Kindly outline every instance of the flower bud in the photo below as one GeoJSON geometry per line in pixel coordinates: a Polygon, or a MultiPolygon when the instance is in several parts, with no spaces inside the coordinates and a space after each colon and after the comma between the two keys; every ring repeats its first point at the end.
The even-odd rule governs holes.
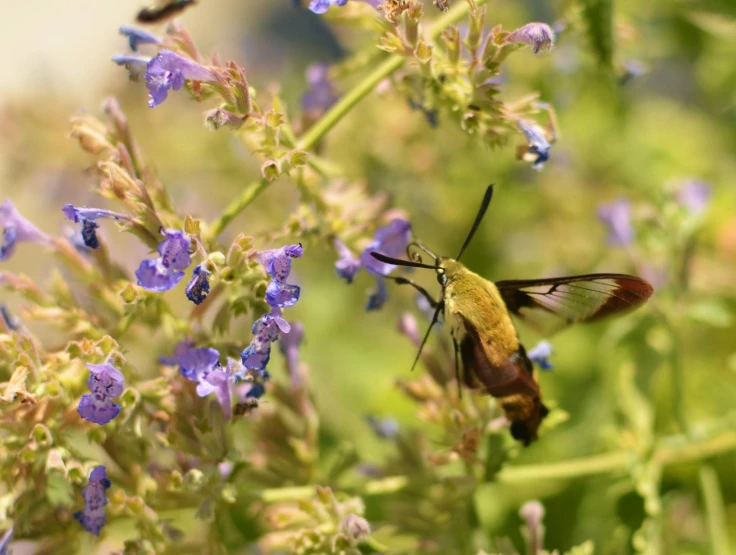
{"type": "Polygon", "coordinates": [[[342,521],[340,525],[341,531],[349,537],[353,539],[357,542],[359,542],[367,538],[371,534],[370,526],[366,519],[351,513],[346,516],[342,521]]]}
{"type": "Polygon", "coordinates": [[[530,46],[535,54],[550,51],[554,45],[555,37],[554,32],[550,26],[544,23],[534,22],[517,29],[507,36],[504,42],[508,44],[511,43],[522,43],[530,46]]]}

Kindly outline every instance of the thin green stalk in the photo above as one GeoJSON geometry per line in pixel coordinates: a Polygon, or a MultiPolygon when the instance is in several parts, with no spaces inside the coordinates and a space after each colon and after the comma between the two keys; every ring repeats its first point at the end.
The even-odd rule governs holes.
{"type": "Polygon", "coordinates": [[[269,181],[265,179],[261,179],[253,182],[246,186],[239,196],[230,203],[219,217],[211,223],[207,232],[209,239],[214,239],[219,236],[229,223],[252,202],[256,199],[265,188],[269,185],[269,181]]]}
{"type": "Polygon", "coordinates": [[[722,494],[717,474],[711,465],[702,464],[700,468],[699,473],[700,483],[711,541],[711,552],[715,555],[728,555],[731,553],[729,543],[728,527],[722,494]]]}

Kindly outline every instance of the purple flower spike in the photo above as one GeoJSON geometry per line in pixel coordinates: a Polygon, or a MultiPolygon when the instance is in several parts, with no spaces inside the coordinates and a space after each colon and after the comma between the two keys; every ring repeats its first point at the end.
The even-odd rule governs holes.
{"type": "Polygon", "coordinates": [[[119,414],[121,409],[120,405],[112,402],[111,398],[120,396],[123,392],[124,388],[123,384],[124,378],[123,374],[108,362],[102,364],[85,364],[91,373],[87,383],[92,394],[83,394],[78,407],[78,411],[81,417],[88,421],[103,425],[109,422],[119,414]]]}
{"type": "Polygon", "coordinates": [[[551,50],[554,45],[555,37],[554,32],[550,26],[544,23],[534,22],[526,25],[510,33],[505,40],[506,43],[522,43],[530,46],[535,54],[551,50]]]}
{"type": "Polygon", "coordinates": [[[10,200],[6,200],[4,203],[0,204],[0,226],[3,230],[2,244],[0,244],[0,260],[5,260],[11,257],[18,242],[31,242],[48,246],[51,242],[51,238],[46,234],[37,228],[17,211],[10,200]]]}
{"type": "Polygon", "coordinates": [[[220,366],[203,376],[199,382],[196,389],[198,396],[204,397],[214,392],[227,420],[232,419],[232,404],[231,400],[232,394],[232,385],[231,366],[229,363],[227,370],[223,370],[220,366]]]}
{"type": "Polygon", "coordinates": [[[190,380],[198,382],[206,375],[214,370],[219,363],[219,352],[213,348],[195,348],[192,343],[186,342],[180,342],[175,348],[173,359],[179,365],[182,376],[190,380]]]}
{"type": "Polygon", "coordinates": [[[310,88],[303,95],[301,101],[302,110],[307,114],[310,119],[317,119],[325,112],[335,104],[338,98],[333,82],[329,79],[329,65],[321,63],[312,65],[307,69],[306,78],[310,88]]]}
{"type": "Polygon", "coordinates": [[[620,199],[600,206],[598,210],[598,216],[607,228],[608,232],[608,244],[616,246],[628,246],[633,240],[634,236],[634,232],[631,221],[631,206],[629,201],[625,199],[620,199]]]}
{"type": "Polygon", "coordinates": [[[528,357],[531,361],[539,366],[543,370],[552,370],[554,367],[552,363],[548,360],[553,351],[551,344],[547,340],[542,340],[528,352],[528,357]]]}
{"type": "Polygon", "coordinates": [[[200,265],[197,265],[194,270],[191,278],[185,289],[187,298],[195,304],[198,305],[202,303],[206,298],[210,290],[210,285],[208,279],[210,273],[200,265]]]}
{"type": "Polygon", "coordinates": [[[147,67],[145,77],[149,94],[149,104],[151,108],[161,104],[167,97],[169,89],[178,90],[182,88],[187,80],[202,81],[216,81],[216,75],[213,70],[181,56],[172,51],[164,49],[159,51],[158,55],[151,59],[147,67]]]}
{"type": "Polygon", "coordinates": [[[124,25],[119,28],[120,33],[128,38],[131,50],[136,52],[139,44],[161,44],[161,39],[146,31],[130,26],[124,25]]]}
{"type": "Polygon", "coordinates": [[[360,261],[363,267],[369,272],[376,275],[387,275],[396,268],[396,266],[379,261],[372,257],[370,253],[374,251],[395,258],[401,258],[405,256],[407,246],[410,240],[411,232],[411,225],[408,221],[401,219],[394,219],[389,224],[378,229],[375,233],[373,242],[363,251],[360,261]]]}
{"type": "Polygon", "coordinates": [[[129,55],[119,54],[112,57],[111,59],[116,65],[123,66],[128,70],[130,80],[137,82],[145,74],[148,65],[152,58],[135,55],[129,55]]]}
{"type": "Polygon", "coordinates": [[[543,168],[545,163],[549,160],[551,146],[545,137],[543,129],[536,124],[530,125],[522,120],[518,120],[517,125],[519,129],[524,135],[528,143],[527,149],[529,153],[536,156],[532,163],[532,168],[539,171],[543,168]]]}
{"type": "Polygon", "coordinates": [[[120,221],[128,221],[130,217],[107,210],[92,208],[77,208],[71,204],[66,204],[62,207],[62,211],[68,220],[78,223],[82,223],[82,237],[85,245],[90,248],[95,249],[99,248],[100,244],[95,230],[100,227],[94,220],[101,219],[114,219],[120,221]]]}
{"type": "Polygon", "coordinates": [[[111,487],[111,483],[107,476],[106,470],[104,466],[98,466],[90,473],[88,485],[83,489],[82,493],[85,503],[85,508],[74,513],[74,517],[83,527],[87,531],[97,536],[106,522],[106,518],[104,508],[108,502],[105,491],[111,487]]]}
{"type": "Polygon", "coordinates": [[[335,264],[337,274],[340,278],[345,279],[348,284],[351,284],[355,276],[361,268],[361,263],[359,259],[355,258],[354,254],[338,239],[334,239],[334,245],[338,253],[339,257],[335,264]]]}
{"type": "Polygon", "coordinates": [[[681,187],[677,193],[677,201],[689,212],[696,215],[702,213],[706,208],[709,202],[712,191],[710,185],[704,182],[696,180],[687,180],[681,187]]]}
{"type": "Polygon", "coordinates": [[[380,310],[388,299],[388,294],[385,277],[378,275],[376,276],[376,290],[370,293],[366,306],[366,311],[380,310]]]}
{"type": "Polygon", "coordinates": [[[177,285],[184,277],[184,272],[170,269],[163,266],[161,259],[143,260],[135,273],[138,285],[149,291],[158,292],[163,292],[171,289],[177,285]]]}
{"type": "Polygon", "coordinates": [[[187,268],[191,265],[191,258],[189,252],[191,241],[184,232],[173,230],[165,230],[165,238],[158,246],[158,251],[161,256],[162,265],[168,268],[172,268],[178,270],[183,270],[187,268]]]}

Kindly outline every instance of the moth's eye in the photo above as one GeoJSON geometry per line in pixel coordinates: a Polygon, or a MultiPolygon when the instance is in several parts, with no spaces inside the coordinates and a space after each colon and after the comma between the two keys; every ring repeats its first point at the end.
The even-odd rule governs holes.
{"type": "Polygon", "coordinates": [[[437,270],[437,280],[439,284],[443,287],[445,287],[447,283],[447,278],[444,269],[441,268],[437,270]]]}

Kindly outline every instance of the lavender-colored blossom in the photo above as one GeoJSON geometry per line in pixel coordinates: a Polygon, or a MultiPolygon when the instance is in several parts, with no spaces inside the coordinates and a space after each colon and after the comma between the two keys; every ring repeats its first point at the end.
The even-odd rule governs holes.
{"type": "Polygon", "coordinates": [[[378,260],[371,256],[371,252],[378,252],[387,256],[395,258],[401,258],[405,256],[407,246],[410,240],[411,232],[411,225],[408,221],[398,218],[393,220],[387,225],[380,228],[374,233],[374,241],[368,245],[361,255],[360,261],[363,267],[370,273],[377,275],[387,275],[397,267],[394,265],[385,263],[378,260]]]}
{"type": "Polygon", "coordinates": [[[255,321],[252,328],[252,332],[254,337],[250,344],[241,352],[241,362],[246,369],[257,372],[262,372],[270,359],[271,348],[271,344],[279,338],[281,332],[285,333],[289,333],[291,327],[287,321],[281,317],[281,309],[275,308],[269,313],[264,315],[255,321]]]}
{"type": "Polygon", "coordinates": [[[9,549],[9,545],[12,538],[14,527],[10,527],[6,532],[0,540],[0,555],[12,555],[12,553],[9,549]]]}
{"type": "Polygon", "coordinates": [[[158,251],[161,256],[162,263],[165,267],[180,270],[186,269],[191,263],[191,258],[189,252],[191,242],[187,235],[183,232],[175,230],[166,230],[164,240],[158,246],[158,251]]]}
{"type": "Polygon", "coordinates": [[[702,213],[706,208],[710,199],[712,191],[710,185],[702,181],[692,179],[685,181],[677,192],[676,197],[679,203],[689,212],[696,215],[702,213]]]}
{"type": "Polygon", "coordinates": [[[149,259],[142,262],[135,273],[138,285],[149,291],[158,292],[163,292],[171,289],[177,285],[185,276],[184,272],[170,269],[163,265],[161,259],[149,259]]]}
{"type": "Polygon", "coordinates": [[[208,279],[210,273],[200,265],[199,265],[194,268],[191,279],[187,285],[185,290],[187,298],[195,304],[199,305],[205,300],[210,290],[210,285],[208,279]]]}
{"type": "Polygon", "coordinates": [[[541,553],[543,548],[545,531],[543,523],[545,512],[544,508],[539,501],[534,500],[526,503],[522,506],[519,512],[520,517],[524,520],[524,527],[522,527],[522,532],[527,544],[527,549],[529,553],[541,553]]]}
{"type": "Polygon", "coordinates": [[[527,151],[536,156],[532,163],[532,168],[536,170],[541,170],[549,159],[551,146],[545,136],[542,128],[535,124],[530,125],[522,120],[518,120],[517,125],[519,129],[524,135],[528,143],[527,151]]]}
{"type": "Polygon", "coordinates": [[[300,294],[300,287],[292,284],[284,284],[278,281],[274,280],[271,281],[266,290],[265,297],[267,303],[273,307],[284,308],[293,306],[298,301],[300,294]]]}
{"type": "Polygon", "coordinates": [[[137,82],[144,75],[151,60],[151,57],[147,57],[134,55],[117,54],[119,55],[112,56],[111,60],[116,64],[120,66],[124,66],[128,71],[130,80],[137,82]]]}
{"type": "Polygon", "coordinates": [[[260,382],[256,383],[253,383],[245,394],[245,399],[260,399],[265,393],[265,385],[260,382]]]}
{"type": "Polygon", "coordinates": [[[337,102],[338,97],[335,91],[334,83],[329,79],[329,65],[322,63],[312,65],[307,69],[306,78],[310,88],[303,95],[301,101],[302,110],[312,119],[317,119],[337,102]]]}
{"type": "Polygon", "coordinates": [[[300,385],[299,364],[299,348],[303,340],[304,334],[304,326],[299,322],[294,322],[289,331],[282,334],[279,340],[279,347],[286,360],[287,368],[293,385],[297,387],[300,385]]]}
{"type": "Polygon", "coordinates": [[[7,307],[6,305],[0,303],[0,318],[8,331],[17,331],[20,327],[20,323],[19,319],[14,316],[7,307]]]}
{"type": "Polygon", "coordinates": [[[275,280],[283,282],[288,278],[291,270],[291,258],[300,258],[303,254],[303,248],[301,243],[289,245],[276,249],[258,252],[258,259],[264,266],[268,274],[275,280]]]}
{"type": "Polygon", "coordinates": [[[371,311],[380,309],[384,305],[388,298],[388,292],[385,278],[380,275],[376,275],[376,290],[369,293],[369,297],[366,306],[366,311],[371,311]]]}
{"type": "Polygon", "coordinates": [[[351,284],[356,274],[361,268],[361,264],[360,260],[356,258],[351,250],[343,243],[338,239],[334,239],[333,243],[337,251],[339,258],[335,264],[337,274],[340,278],[345,279],[348,284],[351,284]]]}
{"type": "Polygon", "coordinates": [[[46,234],[37,228],[17,211],[10,200],[6,200],[4,203],[0,204],[0,226],[3,230],[2,242],[0,245],[0,260],[6,260],[11,257],[18,242],[31,242],[48,246],[51,242],[51,238],[46,234]]]}
{"type": "Polygon", "coordinates": [[[225,371],[219,364],[215,369],[205,374],[198,383],[196,390],[199,397],[204,397],[214,392],[227,420],[232,419],[232,405],[231,400],[233,383],[231,373],[231,368],[230,364],[225,371]]]}
{"type": "Polygon", "coordinates": [[[552,370],[554,367],[552,363],[548,360],[553,351],[551,344],[547,340],[542,340],[527,353],[529,359],[543,370],[552,370]]]}
{"type": "Polygon", "coordinates": [[[525,25],[510,33],[505,40],[506,43],[522,43],[530,46],[535,54],[551,50],[554,45],[555,35],[551,27],[544,23],[534,22],[525,25]]]}
{"type": "Polygon", "coordinates": [[[219,362],[219,352],[213,348],[197,348],[190,342],[185,341],[177,344],[175,348],[172,360],[180,366],[180,371],[183,377],[192,381],[198,382],[207,374],[213,371],[219,362]]]}
{"type": "Polygon", "coordinates": [[[271,343],[263,343],[253,339],[250,344],[242,351],[241,356],[242,365],[249,371],[260,372],[264,371],[266,366],[270,360],[271,347],[271,343]]]}
{"type": "Polygon", "coordinates": [[[108,361],[102,364],[85,364],[91,374],[88,379],[88,384],[91,394],[84,394],[80,400],[78,407],[78,412],[83,419],[98,424],[103,425],[109,422],[119,414],[121,409],[120,405],[112,402],[111,398],[118,397],[123,393],[124,388],[123,384],[124,378],[123,374],[108,361]]]}
{"type": "Polygon", "coordinates": [[[149,104],[151,108],[161,104],[167,97],[169,89],[178,90],[182,88],[187,80],[202,81],[216,81],[216,74],[212,69],[201,65],[174,52],[163,48],[148,64],[145,77],[149,94],[149,104]]]}
{"type": "Polygon", "coordinates": [[[108,210],[82,207],[78,208],[70,204],[66,204],[62,207],[62,211],[68,220],[82,224],[82,236],[85,246],[94,249],[99,248],[100,244],[95,230],[100,226],[94,220],[103,219],[114,219],[118,221],[130,220],[128,216],[116,213],[108,210]]]}
{"type": "Polygon", "coordinates": [[[331,6],[337,6],[341,7],[347,4],[347,0],[311,0],[309,6],[309,10],[316,14],[322,14],[326,12],[331,6]]]}
{"type": "Polygon", "coordinates": [[[158,37],[144,30],[130,26],[124,25],[119,28],[120,33],[128,38],[130,47],[135,52],[137,49],[139,44],[160,44],[163,42],[158,37]]]}
{"type": "Polygon", "coordinates": [[[608,244],[616,246],[627,246],[634,240],[634,231],[631,220],[631,205],[628,200],[623,198],[600,206],[597,212],[599,218],[606,227],[608,231],[608,244]]]}
{"type": "Polygon", "coordinates": [[[81,492],[85,502],[85,508],[74,513],[74,518],[79,521],[83,528],[94,535],[98,536],[107,519],[106,518],[104,508],[108,501],[105,491],[111,487],[111,483],[107,476],[106,468],[101,465],[95,468],[90,474],[88,484],[81,492]]]}

